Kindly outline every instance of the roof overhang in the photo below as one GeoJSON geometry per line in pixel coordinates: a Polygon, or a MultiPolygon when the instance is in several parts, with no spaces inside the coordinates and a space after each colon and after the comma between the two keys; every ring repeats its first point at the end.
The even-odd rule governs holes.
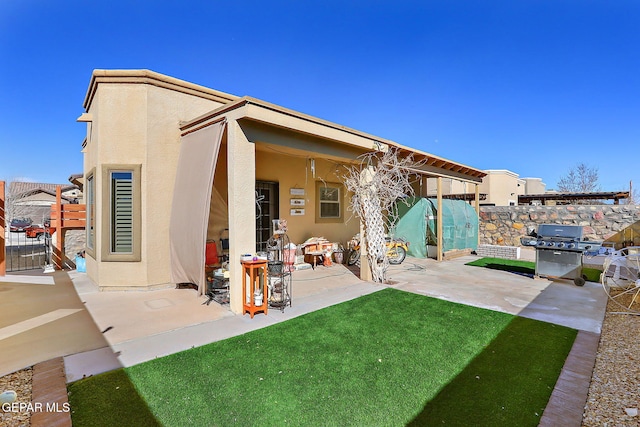
{"type": "Polygon", "coordinates": [[[351,149],[353,153],[360,152],[385,151],[392,147],[398,149],[401,155],[412,155],[419,166],[415,169],[416,173],[431,176],[437,176],[453,178],[463,181],[480,183],[486,172],[424,152],[403,146],[393,141],[382,138],[324,120],[257,99],[250,97],[244,97],[239,99],[192,120],[180,124],[180,129],[183,136],[226,119],[236,121],[251,131],[259,128],[263,131],[268,128],[281,135],[290,134],[303,135],[315,141],[318,148],[322,143],[342,145],[351,149]]]}
{"type": "MultiPolygon", "coordinates": [[[[144,69],[132,70],[100,70],[98,69],[93,71],[91,79],[83,104],[83,108],[88,111],[97,90],[98,85],[102,83],[119,84],[145,84],[180,92],[207,99],[223,103],[227,103],[237,100],[237,96],[229,94],[198,85],[149,70],[144,69]]],[[[89,121],[93,119],[88,115],[82,114],[77,121],[89,121]]]]}
{"type": "Polygon", "coordinates": [[[72,174],[68,179],[73,185],[77,186],[80,190],[81,191],[83,191],[84,181],[84,175],[80,173],[78,174],[72,174]]]}

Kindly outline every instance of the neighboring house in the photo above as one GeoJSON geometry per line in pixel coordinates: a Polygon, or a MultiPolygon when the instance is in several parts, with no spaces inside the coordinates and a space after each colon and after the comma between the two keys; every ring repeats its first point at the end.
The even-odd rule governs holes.
{"type": "Polygon", "coordinates": [[[84,183],[84,175],[81,173],[77,174],[71,174],[68,180],[79,189],[80,193],[81,192],[83,191],[84,183]]]}
{"type": "MultiPolygon", "coordinates": [[[[480,205],[503,206],[513,206],[518,205],[520,195],[545,193],[545,185],[540,178],[520,178],[518,174],[507,170],[485,170],[486,175],[479,186],[480,198],[480,205]]],[[[441,185],[442,197],[467,200],[474,205],[474,184],[456,179],[447,178],[442,180],[441,185]]],[[[435,178],[430,178],[426,180],[426,194],[431,197],[435,197],[437,191],[435,178]]]]}
{"type": "Polygon", "coordinates": [[[9,184],[9,188],[7,194],[7,220],[17,217],[27,217],[32,219],[36,223],[41,223],[50,216],[50,209],[56,200],[56,190],[57,186],[61,186],[62,196],[62,203],[77,203],[82,196],[80,189],[76,185],[64,184],[58,184],[38,183],[14,181],[9,184]]]}
{"type": "Polygon", "coordinates": [[[394,142],[249,97],[238,97],[146,70],[94,70],[84,102],[85,112],[77,120],[87,123],[87,136],[83,144],[84,162],[84,200],[87,206],[87,244],[86,263],[88,276],[103,290],[153,289],[187,281],[204,286],[204,247],[207,240],[217,241],[228,228],[231,310],[241,312],[242,281],[241,254],[259,251],[272,234],[272,219],[287,219],[290,240],[298,244],[313,236],[322,236],[334,242],[344,243],[359,231],[359,222],[348,210],[348,197],[341,182],[341,166],[355,163],[360,154],[395,147],[423,162],[420,168],[425,181],[428,177],[454,178],[477,186],[485,175],[483,171],[426,153],[399,146],[394,142]]]}
{"type": "Polygon", "coordinates": [[[546,185],[541,178],[523,178],[525,185],[525,190],[524,195],[542,194],[546,192],[546,185]]]}
{"type": "MultiPolygon", "coordinates": [[[[444,198],[464,200],[475,206],[475,190],[476,184],[453,178],[442,178],[440,184],[440,190],[444,198]]],[[[424,182],[420,194],[429,197],[436,197],[438,191],[437,178],[427,178],[424,182]]],[[[480,192],[479,195],[480,204],[483,204],[487,197],[487,194],[480,192]]]]}
{"type": "Polygon", "coordinates": [[[486,200],[482,201],[480,205],[503,206],[518,206],[519,196],[530,194],[537,194],[545,192],[545,185],[540,178],[520,178],[518,174],[508,170],[485,170],[486,174],[480,187],[480,191],[487,194],[486,200]]]}

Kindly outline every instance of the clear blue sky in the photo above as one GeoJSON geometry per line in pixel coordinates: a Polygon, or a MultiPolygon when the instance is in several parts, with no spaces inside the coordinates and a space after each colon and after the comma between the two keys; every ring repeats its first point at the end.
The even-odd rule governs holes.
{"type": "Polygon", "coordinates": [[[82,104],[93,69],[148,69],[239,96],[248,95],[401,143],[481,169],[508,169],[524,177],[539,177],[553,190],[559,179],[580,162],[598,169],[602,191],[627,190],[630,179],[640,189],[640,2],[634,0],[596,1],[531,0],[487,1],[219,1],[56,0],[0,1],[0,179],[24,178],[41,182],[66,183],[70,174],[82,172],[81,145],[87,126],[74,120],[83,112],[82,104]]]}

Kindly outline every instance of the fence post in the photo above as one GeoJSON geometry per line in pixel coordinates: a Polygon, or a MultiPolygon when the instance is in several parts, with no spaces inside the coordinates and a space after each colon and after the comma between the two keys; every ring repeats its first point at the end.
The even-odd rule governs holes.
{"type": "Polygon", "coordinates": [[[64,269],[65,254],[64,253],[64,238],[63,217],[61,197],[61,186],[56,186],[56,202],[51,208],[57,212],[57,216],[55,222],[53,220],[53,211],[51,217],[51,225],[55,224],[55,229],[56,239],[54,239],[53,258],[55,269],[60,270],[64,269]]]}
{"type": "Polygon", "coordinates": [[[5,239],[6,233],[5,200],[5,181],[0,181],[0,276],[6,276],[6,244],[5,239]]]}

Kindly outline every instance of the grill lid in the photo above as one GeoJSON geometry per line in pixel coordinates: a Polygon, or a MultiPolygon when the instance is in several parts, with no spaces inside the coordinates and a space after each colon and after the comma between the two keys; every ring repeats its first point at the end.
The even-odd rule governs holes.
{"type": "Polygon", "coordinates": [[[578,241],[581,241],[583,236],[583,227],[575,225],[546,224],[545,224],[540,224],[537,233],[539,239],[546,239],[550,238],[567,239],[578,241]]]}

